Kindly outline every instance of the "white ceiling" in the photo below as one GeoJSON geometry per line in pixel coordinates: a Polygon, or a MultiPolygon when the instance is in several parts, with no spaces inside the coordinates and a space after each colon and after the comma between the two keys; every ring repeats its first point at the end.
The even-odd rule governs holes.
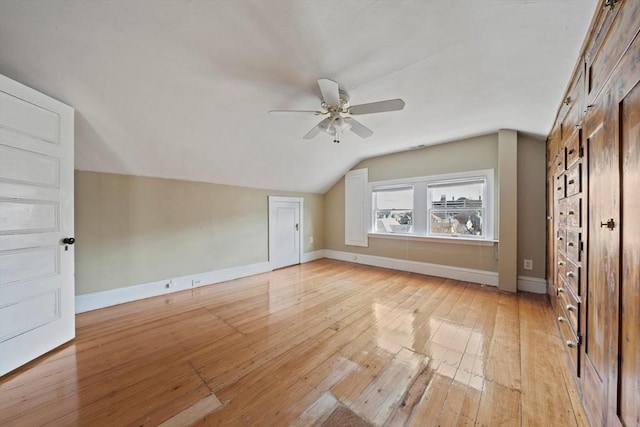
{"type": "Polygon", "coordinates": [[[542,136],[548,133],[598,0],[432,0],[412,1],[212,0],[206,1],[0,0],[0,73],[50,95],[76,108],[76,169],[171,178],[293,191],[325,192],[357,161],[376,155],[493,132],[504,127],[542,136]],[[266,114],[269,109],[319,109],[318,77],[334,79],[351,94],[352,105],[400,97],[407,103],[403,111],[362,116],[358,119],[376,133],[365,141],[350,132],[337,145],[323,132],[310,142],[301,138],[321,119],[312,115],[266,114]]]}

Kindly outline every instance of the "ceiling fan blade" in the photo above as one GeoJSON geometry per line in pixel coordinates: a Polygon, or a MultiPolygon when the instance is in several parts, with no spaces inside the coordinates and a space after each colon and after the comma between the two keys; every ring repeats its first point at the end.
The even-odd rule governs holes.
{"type": "Polygon", "coordinates": [[[363,124],[352,118],[348,118],[346,119],[351,126],[351,131],[363,138],[367,138],[371,136],[372,136],[373,132],[372,130],[363,125],[363,124]]]}
{"type": "Polygon", "coordinates": [[[267,112],[270,113],[313,113],[317,115],[321,115],[326,114],[325,112],[313,110],[271,110],[267,112]]]}
{"type": "Polygon", "coordinates": [[[328,125],[332,120],[331,118],[326,118],[320,122],[305,135],[304,134],[303,139],[308,139],[306,140],[312,139],[322,130],[322,126],[324,125],[328,125]]]}
{"type": "Polygon", "coordinates": [[[323,101],[333,107],[339,107],[340,105],[339,88],[338,83],[329,79],[318,79],[318,83],[322,95],[323,101]]]}
{"type": "Polygon", "coordinates": [[[349,113],[355,115],[370,114],[391,111],[395,111],[402,110],[405,105],[404,101],[401,99],[394,99],[388,100],[351,106],[349,109],[349,113]]]}

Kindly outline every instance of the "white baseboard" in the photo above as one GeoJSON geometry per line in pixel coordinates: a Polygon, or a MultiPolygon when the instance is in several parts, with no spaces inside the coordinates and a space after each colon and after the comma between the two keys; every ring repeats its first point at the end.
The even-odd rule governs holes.
{"type": "Polygon", "coordinates": [[[309,252],[303,254],[301,258],[301,263],[305,263],[313,261],[320,259],[325,258],[325,250],[319,250],[315,251],[309,252]]]}
{"type": "Polygon", "coordinates": [[[498,273],[495,272],[457,267],[414,261],[384,257],[331,250],[324,250],[325,257],[333,259],[368,265],[428,275],[493,286],[498,286],[498,273]]]}
{"type": "Polygon", "coordinates": [[[105,291],[79,295],[75,296],[75,312],[80,313],[142,299],[222,282],[267,272],[271,271],[269,262],[263,262],[254,264],[235,267],[173,278],[137,285],[123,287],[105,291]]]}
{"type": "Polygon", "coordinates": [[[529,292],[534,293],[543,294],[547,293],[547,281],[544,279],[532,277],[524,276],[518,276],[518,282],[517,287],[519,291],[529,292]]]}
{"type": "MultiPolygon", "coordinates": [[[[133,301],[227,281],[271,271],[269,262],[263,262],[254,264],[167,279],[148,283],[75,296],[76,314],[133,301]]],[[[318,250],[302,254],[301,262],[306,263],[322,258],[326,258],[422,274],[493,286],[498,286],[498,273],[494,272],[413,261],[377,256],[330,250],[318,250]]],[[[523,291],[544,294],[547,289],[547,284],[545,279],[522,276],[518,276],[518,290],[523,291]]]]}
{"type": "MultiPolygon", "coordinates": [[[[235,267],[173,278],[137,285],[123,287],[110,290],[75,296],[75,313],[80,313],[160,295],[176,292],[197,287],[214,284],[271,271],[270,262],[263,262],[254,264],[235,267]]],[[[305,263],[326,257],[323,249],[302,254],[301,262],[305,263]]]]}

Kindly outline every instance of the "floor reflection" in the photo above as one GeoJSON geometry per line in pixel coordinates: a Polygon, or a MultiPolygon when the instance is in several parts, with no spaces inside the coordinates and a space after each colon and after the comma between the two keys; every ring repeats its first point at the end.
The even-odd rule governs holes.
{"type": "Polygon", "coordinates": [[[434,318],[425,314],[421,315],[418,310],[405,310],[397,307],[393,308],[383,303],[375,302],[373,307],[376,323],[377,345],[381,348],[394,353],[403,347],[431,358],[430,367],[438,374],[444,376],[462,384],[481,391],[484,389],[485,367],[483,352],[485,351],[482,332],[441,318],[434,318]]]}

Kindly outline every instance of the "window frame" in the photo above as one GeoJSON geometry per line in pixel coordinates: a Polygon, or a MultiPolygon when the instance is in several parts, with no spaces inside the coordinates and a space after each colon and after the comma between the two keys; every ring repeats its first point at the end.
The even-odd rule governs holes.
{"type": "MultiPolygon", "coordinates": [[[[415,202],[415,187],[411,184],[405,184],[401,185],[384,185],[373,187],[369,187],[369,192],[370,196],[369,198],[371,206],[369,215],[370,219],[370,225],[369,229],[375,233],[380,234],[397,234],[412,235],[415,231],[415,227],[413,223],[414,211],[415,203],[412,203],[411,209],[412,215],[412,222],[411,227],[414,227],[414,232],[407,233],[393,232],[384,233],[386,232],[375,231],[376,223],[378,219],[376,213],[378,210],[376,201],[374,201],[374,194],[380,192],[390,192],[398,190],[406,190],[410,189],[412,193],[412,198],[415,202]]],[[[401,211],[405,209],[397,209],[401,211]]]]}
{"type": "Polygon", "coordinates": [[[368,218],[368,234],[372,237],[395,237],[413,240],[454,241],[494,242],[494,225],[496,210],[495,202],[494,169],[483,169],[470,171],[379,181],[369,183],[367,190],[368,199],[370,204],[368,218]],[[454,235],[432,234],[430,228],[430,221],[428,221],[428,215],[430,204],[429,185],[437,185],[478,180],[482,179],[485,183],[483,190],[483,208],[486,213],[486,218],[483,218],[483,236],[465,235],[454,235]],[[376,190],[380,190],[396,188],[405,186],[413,186],[413,233],[387,233],[374,231],[375,209],[373,202],[373,195],[376,190]]]}

